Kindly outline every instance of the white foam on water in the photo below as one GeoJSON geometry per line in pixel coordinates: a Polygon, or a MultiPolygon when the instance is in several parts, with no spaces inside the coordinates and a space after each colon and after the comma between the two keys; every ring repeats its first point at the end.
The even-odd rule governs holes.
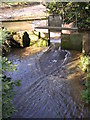
{"type": "Polygon", "coordinates": [[[50,39],[50,42],[53,43],[61,43],[61,39],[56,39],[58,40],[54,39],[50,39]]]}
{"type": "Polygon", "coordinates": [[[60,37],[61,35],[61,33],[59,32],[50,32],[50,37],[55,37],[53,38],[57,37],[60,37]]]}

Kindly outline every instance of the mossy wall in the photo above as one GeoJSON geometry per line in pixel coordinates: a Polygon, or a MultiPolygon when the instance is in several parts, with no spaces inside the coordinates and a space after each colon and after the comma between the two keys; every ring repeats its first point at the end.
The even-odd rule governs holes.
{"type": "Polygon", "coordinates": [[[63,34],[62,36],[61,43],[61,47],[62,49],[75,50],[82,51],[82,34],[78,33],[73,33],[69,35],[67,34],[63,34]]]}

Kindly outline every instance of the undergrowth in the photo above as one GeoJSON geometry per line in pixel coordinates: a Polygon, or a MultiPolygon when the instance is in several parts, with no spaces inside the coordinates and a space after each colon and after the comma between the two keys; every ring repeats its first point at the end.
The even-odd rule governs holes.
{"type": "Polygon", "coordinates": [[[87,72],[86,83],[85,82],[86,89],[82,91],[82,97],[85,101],[85,103],[89,104],[90,102],[90,56],[88,56],[82,55],[81,58],[80,64],[82,68],[83,71],[86,72],[87,72]]]}
{"type": "MultiPolygon", "coordinates": [[[[14,105],[13,102],[13,98],[16,92],[15,91],[15,87],[20,85],[20,80],[15,80],[17,81],[12,80],[10,76],[8,77],[9,76],[5,75],[6,71],[9,72],[14,72],[12,71],[16,70],[16,65],[13,65],[12,62],[7,59],[8,58],[4,56],[2,57],[1,53],[0,56],[0,88],[2,88],[2,90],[0,90],[1,93],[2,91],[2,95],[0,97],[0,104],[2,101],[2,116],[1,116],[4,120],[4,118],[8,118],[11,117],[11,116],[14,111],[14,114],[16,110],[14,105]]],[[[7,30],[5,29],[1,29],[0,27],[0,50],[1,50],[6,48],[6,44],[8,35],[9,35],[7,30]]],[[[8,45],[9,47],[9,44],[8,45]]]]}
{"type": "Polygon", "coordinates": [[[45,36],[40,38],[39,40],[38,35],[38,34],[34,32],[29,33],[30,35],[30,40],[31,38],[30,45],[31,46],[42,47],[46,47],[48,44],[48,40],[46,36],[45,38],[45,36]]]}

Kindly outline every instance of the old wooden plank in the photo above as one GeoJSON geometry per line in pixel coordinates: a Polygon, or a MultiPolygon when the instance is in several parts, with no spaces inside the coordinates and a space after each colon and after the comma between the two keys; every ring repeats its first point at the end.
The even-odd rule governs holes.
{"type": "Polygon", "coordinates": [[[0,19],[1,22],[17,22],[24,21],[28,21],[41,20],[46,20],[48,18],[46,17],[39,17],[35,18],[30,18],[18,19],[0,19]]]}
{"type": "Polygon", "coordinates": [[[59,27],[47,26],[42,26],[38,27],[35,27],[35,29],[42,29],[55,30],[78,30],[78,28],[76,27],[72,28],[66,27],[59,27]]]}

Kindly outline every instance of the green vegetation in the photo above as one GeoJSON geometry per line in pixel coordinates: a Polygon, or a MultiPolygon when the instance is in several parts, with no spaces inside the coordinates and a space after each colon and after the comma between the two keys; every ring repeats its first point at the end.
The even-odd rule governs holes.
{"type": "MultiPolygon", "coordinates": [[[[1,77],[0,81],[1,79],[0,83],[2,83],[2,116],[3,118],[7,118],[10,117],[13,112],[15,112],[15,108],[13,104],[13,101],[12,101],[14,94],[15,96],[15,91],[14,89],[15,87],[20,85],[20,80],[14,81],[10,78],[12,77],[7,77],[5,74],[6,71],[10,71],[13,72],[11,71],[16,70],[16,66],[12,64],[12,62],[7,60],[7,59],[6,57],[2,57],[2,55],[0,55],[0,64],[1,62],[0,69],[0,79],[1,77]]],[[[3,45],[3,48],[7,39],[8,33],[8,31],[0,29],[0,45],[0,49],[3,49],[1,48],[3,45]]]]}
{"type": "Polygon", "coordinates": [[[1,29],[0,27],[0,49],[2,49],[2,55],[5,53],[7,53],[9,52],[10,47],[9,43],[8,38],[10,35],[8,31],[6,30],[8,29],[1,29]],[[4,52],[4,53],[3,53],[3,52],[4,52]]]}
{"type": "Polygon", "coordinates": [[[29,35],[31,40],[30,41],[30,46],[44,47],[46,47],[48,44],[48,38],[45,36],[42,37],[42,35],[40,39],[38,37],[38,33],[36,32],[30,32],[29,35]]]}
{"type": "Polygon", "coordinates": [[[88,56],[82,55],[81,58],[80,64],[82,68],[83,71],[86,72],[87,72],[90,65],[90,57],[88,56]]]}
{"type": "Polygon", "coordinates": [[[86,103],[90,103],[90,56],[88,56],[82,55],[80,64],[82,68],[83,71],[86,72],[87,72],[86,82],[85,87],[86,85],[86,90],[83,90],[82,92],[82,96],[86,103]]]}
{"type": "Polygon", "coordinates": [[[7,71],[11,71],[16,70],[15,65],[12,65],[11,61],[8,61],[6,57],[2,57],[2,62],[1,60],[2,66],[2,116],[3,118],[7,118],[11,116],[12,113],[16,111],[14,104],[13,106],[13,101],[12,100],[15,94],[14,88],[16,87],[14,86],[20,86],[20,80],[14,81],[10,78],[12,77],[8,77],[4,75],[4,72],[7,71]]]}
{"type": "Polygon", "coordinates": [[[87,76],[86,81],[86,85],[85,83],[86,88],[87,89],[82,91],[82,96],[85,101],[87,104],[90,103],[90,72],[87,76]]]}
{"type": "Polygon", "coordinates": [[[2,44],[4,44],[6,40],[9,35],[8,34],[9,32],[5,29],[1,29],[0,27],[0,44],[4,45],[2,44]]]}
{"type": "Polygon", "coordinates": [[[53,12],[57,14],[61,14],[63,17],[63,12],[64,14],[64,21],[70,23],[70,22],[74,22],[76,18],[71,16],[75,15],[73,14],[76,13],[77,13],[77,18],[78,22],[77,20],[78,24],[78,28],[83,29],[87,28],[88,30],[90,28],[89,23],[90,25],[90,12],[89,7],[90,9],[90,3],[88,2],[49,2],[47,3],[46,4],[47,10],[49,13],[53,13],[53,12]],[[73,11],[74,13],[72,13],[73,11]]]}

